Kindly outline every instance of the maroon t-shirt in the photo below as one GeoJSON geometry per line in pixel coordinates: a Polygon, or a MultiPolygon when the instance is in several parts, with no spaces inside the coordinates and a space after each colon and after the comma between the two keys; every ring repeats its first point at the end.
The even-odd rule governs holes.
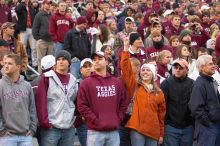
{"type": "Polygon", "coordinates": [[[58,77],[60,80],[64,88],[65,94],[67,94],[68,85],[70,77],[70,75],[68,74],[65,75],[57,73],[58,72],[55,72],[58,77]]]}

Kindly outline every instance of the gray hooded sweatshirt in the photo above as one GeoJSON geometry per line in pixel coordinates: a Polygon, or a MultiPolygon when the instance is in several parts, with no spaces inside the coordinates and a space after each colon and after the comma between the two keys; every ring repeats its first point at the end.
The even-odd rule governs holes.
{"type": "Polygon", "coordinates": [[[4,135],[5,132],[8,131],[11,133],[16,134],[26,134],[30,129],[33,133],[36,131],[37,125],[37,118],[34,95],[32,88],[30,84],[24,80],[23,76],[20,76],[19,80],[17,82],[13,82],[9,77],[5,76],[3,76],[3,77],[0,81],[0,136],[4,135]]]}

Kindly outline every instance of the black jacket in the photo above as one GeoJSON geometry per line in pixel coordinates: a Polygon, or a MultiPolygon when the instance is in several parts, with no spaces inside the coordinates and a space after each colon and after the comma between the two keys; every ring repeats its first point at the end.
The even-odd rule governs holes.
{"type": "Polygon", "coordinates": [[[219,86],[214,80],[212,77],[201,74],[200,75],[196,80],[192,91],[191,98],[189,103],[189,107],[192,113],[193,117],[197,120],[202,124],[206,126],[210,126],[213,123],[219,123],[220,125],[220,97],[219,92],[217,88],[219,86]]]}
{"type": "Polygon", "coordinates": [[[68,32],[65,36],[64,41],[64,49],[68,51],[71,55],[71,58],[76,57],[81,60],[85,58],[87,58],[91,56],[91,42],[90,42],[88,34],[84,31],[83,32],[79,32],[75,29],[77,28],[74,28],[68,32]]]}
{"type": "MultiPolygon", "coordinates": [[[[17,30],[22,31],[26,31],[27,25],[27,11],[26,7],[24,3],[20,3],[15,9],[18,19],[16,27],[17,30]]],[[[34,18],[37,13],[38,13],[38,9],[32,8],[34,7],[29,6],[31,20],[31,24],[33,24],[34,18]]]]}
{"type": "Polygon", "coordinates": [[[190,95],[192,90],[193,84],[193,80],[187,77],[186,77],[182,79],[176,78],[173,76],[171,76],[161,83],[161,88],[164,94],[166,101],[166,106],[167,112],[166,110],[165,124],[167,124],[176,128],[184,128],[188,126],[193,124],[193,119],[192,119],[190,111],[188,107],[188,103],[190,99],[190,95]]]}
{"type": "Polygon", "coordinates": [[[46,12],[44,11],[40,11],[35,17],[32,29],[32,33],[35,39],[37,40],[41,39],[45,41],[49,41],[47,42],[51,41],[51,37],[48,30],[49,30],[49,19],[50,15],[46,12]]]}

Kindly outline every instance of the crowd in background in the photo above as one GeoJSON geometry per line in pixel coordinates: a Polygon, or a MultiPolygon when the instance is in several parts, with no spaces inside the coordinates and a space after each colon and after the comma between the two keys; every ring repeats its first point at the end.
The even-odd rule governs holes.
{"type": "Polygon", "coordinates": [[[45,0],[41,1],[33,0],[14,0],[10,1],[0,0],[0,66],[1,70],[0,91],[0,144],[6,144],[11,134],[24,135],[25,141],[31,141],[30,137],[36,133],[39,144],[43,146],[66,145],[73,145],[75,128],[82,146],[154,146],[158,145],[171,146],[192,146],[194,139],[198,146],[220,146],[220,140],[220,10],[220,2],[213,0],[109,0],[45,0]],[[41,75],[35,78],[30,79],[28,75],[28,64],[41,75]],[[11,109],[9,107],[11,99],[16,99],[11,109]],[[33,85],[31,89],[26,80],[33,85]],[[25,120],[22,124],[22,115],[25,120]]]}

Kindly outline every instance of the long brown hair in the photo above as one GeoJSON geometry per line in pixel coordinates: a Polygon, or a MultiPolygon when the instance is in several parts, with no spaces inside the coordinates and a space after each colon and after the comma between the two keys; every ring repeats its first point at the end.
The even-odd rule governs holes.
{"type": "MultiPolygon", "coordinates": [[[[188,46],[183,44],[181,45],[177,48],[176,54],[176,58],[183,58],[182,53],[182,49],[185,47],[189,50],[188,46]]],[[[188,56],[186,61],[189,63],[193,62],[192,61],[192,58],[190,54],[189,56],[188,56]]]]}
{"type": "Polygon", "coordinates": [[[99,27],[101,34],[99,37],[100,41],[103,43],[107,41],[108,41],[109,37],[109,32],[106,26],[107,25],[101,24],[100,23],[99,27]]]}

